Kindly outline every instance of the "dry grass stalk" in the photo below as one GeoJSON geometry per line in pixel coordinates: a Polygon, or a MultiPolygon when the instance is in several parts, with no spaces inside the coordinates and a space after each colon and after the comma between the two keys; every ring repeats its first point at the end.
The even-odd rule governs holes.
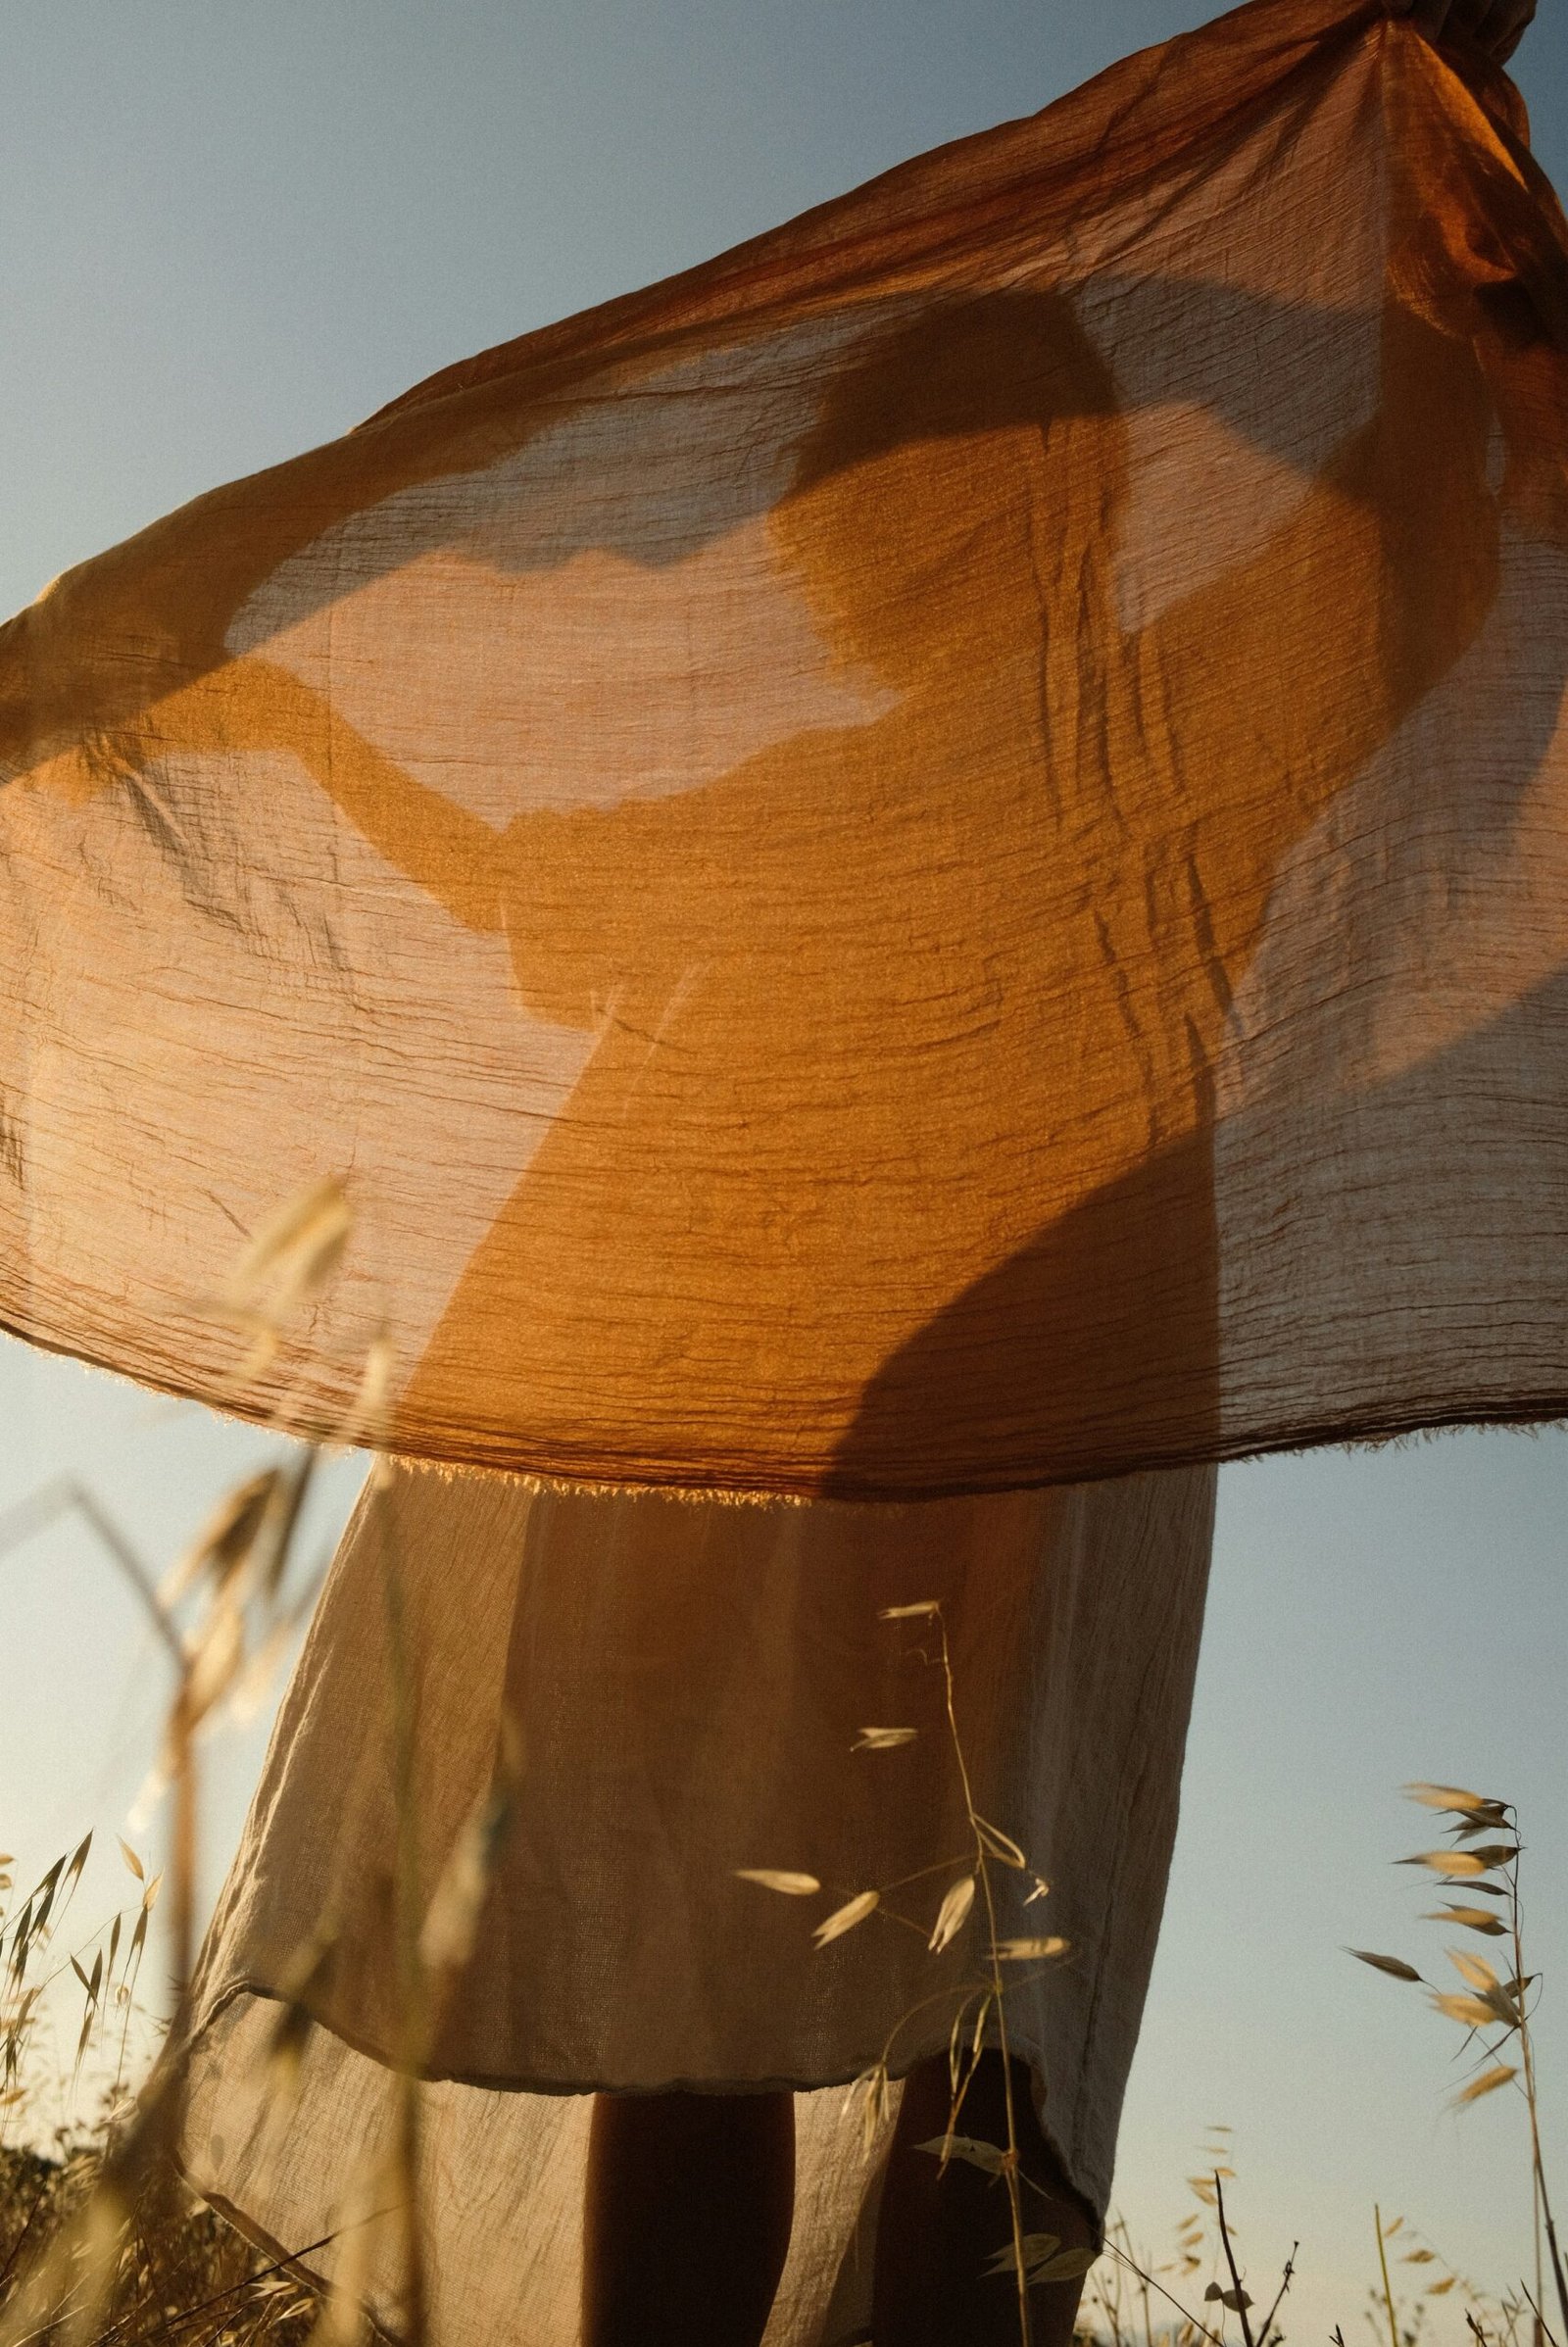
{"type": "MultiPolygon", "coordinates": [[[[123,2032],[109,2120],[94,2150],[39,2166],[37,2189],[9,2245],[0,2241],[0,2347],[24,2347],[44,2336],[70,2347],[147,2334],[115,2310],[126,2296],[127,2259],[145,2283],[172,2244],[221,2236],[245,2269],[240,2279],[205,2295],[188,2317],[212,2316],[211,2340],[357,2334],[371,2233],[388,2219],[399,2226],[404,2250],[406,2337],[419,2347],[426,2331],[417,2201],[417,2063],[432,2025],[431,1981],[447,1976],[500,1831],[496,1813],[481,1821],[438,1910],[430,1950],[421,1952],[412,1803],[412,1746],[398,1573],[388,1588],[398,1729],[401,1973],[406,2020],[400,2122],[394,2142],[362,2181],[364,2208],[345,2244],[337,2288],[325,2306],[280,2268],[256,2273],[254,2257],[209,2215],[191,2211],[176,2177],[195,1942],[200,1733],[220,1708],[252,1698],[315,1598],[319,1576],[296,1598],[284,1597],[298,1528],[318,1455],[315,1447],[249,1479],[228,1495],[161,1585],[113,1517],[79,1484],[56,1483],[0,1521],[0,1554],[67,1512],[84,1518],[136,1593],[171,1663],[172,1686],[153,1786],[172,1795],[168,1912],[172,1999],[162,2059],[132,2105],[122,2102],[123,2032]]],[[[316,1298],[344,1253],[352,1221],[342,1185],[327,1180],[278,1211],[251,1243],[215,1309],[252,1343],[235,1383],[239,1386],[274,1360],[289,1316],[316,1298]]],[[[24,2054],[41,1987],[27,1972],[78,1882],[91,1840],[54,1866],[0,1936],[11,1943],[0,1992],[0,2050],[8,2103],[21,2104],[24,2054]]],[[[159,1885],[127,1843],[121,1846],[142,1891],[129,1935],[117,1915],[104,1943],[70,1958],[85,1999],[77,2066],[104,2028],[111,1995],[128,2019],[159,1885]]],[[[372,1344],[344,1442],[383,1435],[392,1371],[385,1337],[372,1344]]],[[[286,2002],[273,2053],[280,2083],[301,2043],[300,2018],[330,1933],[324,1927],[286,2002]]],[[[169,2337],[167,2290],[156,2328],[169,2337]]]]}
{"type": "MultiPolygon", "coordinates": [[[[1145,2347],[1155,2347],[1152,2293],[1178,2317],[1174,2347],[1225,2347],[1223,2331],[1209,2328],[1134,2253],[1124,2225],[1108,2225],[1102,2250],[1063,2250],[1057,2235],[1027,2230],[1023,2190],[1043,2191],[1021,2169],[1005,2004],[1010,1988],[1033,1977],[1008,1968],[1054,1963],[1069,1951],[1067,1939],[1056,1933],[1000,1934],[997,1868],[1029,1878],[1025,1907],[1049,1896],[1049,1885],[1014,1839],[978,1810],[959,1721],[951,1648],[941,1604],[931,1599],[883,1609],[886,1621],[918,1623],[935,1647],[914,1650],[940,1673],[947,1736],[959,1786],[970,1844],[968,1851],[887,1884],[837,1894],[838,1902],[812,1934],[818,1949],[876,1915],[920,1932],[934,1956],[958,1942],[977,1911],[986,1924],[986,1945],[972,1972],[900,2015],[878,2060],[851,2088],[850,2104],[859,2103],[863,2140],[869,2148],[887,2115],[894,2049],[909,2024],[936,2004],[955,2002],[949,2044],[951,2101],[945,2133],[920,2147],[944,2165],[959,2160],[1005,2183],[1010,2234],[986,2271],[1014,2283],[1021,2347],[1030,2347],[1032,2287],[1099,2274],[1093,2289],[1114,2347],[1125,2337],[1120,2277],[1130,2275],[1141,2292],[1145,2347]],[[999,2146],[958,2131],[970,2083],[993,2027],[1003,2067],[1006,2141],[999,2146]],[[928,1925],[902,1912],[889,1895],[935,1876],[948,1878],[934,1920],[928,1925]]],[[[1227,2259],[1229,2283],[1211,2282],[1204,2299],[1239,2315],[1243,2347],[1281,2347],[1277,2317],[1295,2273],[1295,2245],[1262,2326],[1254,2331],[1224,2205],[1221,2147],[1215,2145],[1207,2173],[1190,2180],[1197,2196],[1217,2218],[1217,2247],[1227,2259]]],[[[767,1867],[735,1870],[739,1878],[783,1896],[812,1896],[828,1887],[808,1871],[767,1867]]],[[[908,1743],[918,1732],[910,1728],[866,1727],[859,1730],[851,1750],[879,1752],[908,1743]]],[[[1197,2271],[1190,2230],[1184,2231],[1182,2271],[1197,2271]]]]}
{"type": "MultiPolygon", "coordinates": [[[[1535,2290],[1520,2284],[1533,2313],[1538,2347],[1552,2341],[1544,2308],[1544,2267],[1548,2267],[1564,2341],[1568,2341],[1568,2274],[1560,2248],[1542,2147],[1538,2079],[1531,2018],[1539,1975],[1527,1972],[1523,1943],[1520,1870],[1523,1846],[1513,1803],[1449,1785],[1419,1783],[1404,1787],[1407,1797],[1447,1820],[1448,1846],[1420,1851],[1399,1862],[1438,1874],[1450,1899],[1423,1918],[1507,1944],[1512,1971],[1504,1980],[1487,1958],[1462,1945],[1445,1951],[1464,1986],[1458,1992],[1427,1982],[1418,1968],[1399,1958],[1358,1948],[1348,1951],[1389,1978],[1427,1987],[1436,2010],[1465,2029],[1465,2052],[1475,2046],[1470,2078],[1454,2098],[1455,2108],[1466,2108],[1497,2091],[1512,2088],[1520,2094],[1526,2110],[1533,2193],[1535,2290]],[[1482,1908],[1467,1903],[1480,1894],[1493,1903],[1482,1908]],[[1502,2057],[1516,2049],[1517,2062],[1502,2057]]],[[[1378,2222],[1386,2305],[1395,2347],[1400,2347],[1388,2276],[1383,2227],[1378,2222]]],[[[1489,2311],[1477,2305],[1468,2310],[1472,2332],[1484,2337],[1489,2311]]],[[[1428,2290],[1434,2295],[1453,2286],[1441,2276],[1428,2290]]]]}
{"type": "MultiPolygon", "coordinates": [[[[1094,2262],[1094,2251],[1063,2250],[1056,2235],[1026,2231],[1022,2176],[1007,2034],[1006,1997],[1017,1966],[1054,1962],[1066,1952],[1067,1941],[1056,1934],[1000,1934],[996,1869],[1028,1875],[1032,1885],[1025,1904],[1045,1896],[1049,1888],[1013,1838],[978,1810],[959,1725],[950,1640],[939,1601],[925,1600],[882,1609],[883,1621],[919,1623],[936,1647],[921,1656],[940,1672],[946,1730],[961,1795],[969,1846],[965,1851],[893,1883],[856,1889],[837,1903],[813,1931],[814,1946],[823,1948],[877,1914],[919,1932],[931,1954],[938,1957],[961,1940],[977,1912],[986,1924],[986,1946],[971,1972],[900,2015],[878,2060],[851,2090],[851,2103],[858,2102],[865,2142],[871,2142],[888,2109],[894,2048],[912,2019],[936,2004],[955,2003],[950,2035],[951,2104],[945,2133],[923,2147],[943,2164],[959,2160],[1004,2181],[1010,2232],[988,2271],[1014,2283],[1022,2347],[1030,2347],[1032,2287],[1080,2277],[1094,2262]],[[1006,2142],[999,2147],[962,2134],[958,2127],[968,2090],[993,2027],[1005,2079],[1006,2142]],[[905,1914],[890,1896],[933,1876],[947,1877],[935,1915],[927,1922],[905,1914]]],[[[739,1878],[783,1895],[812,1896],[824,1887],[813,1875],[785,1868],[736,1869],[739,1878]]],[[[907,1727],[864,1727],[856,1735],[854,1752],[882,1752],[911,1742],[917,1732],[907,1727]]]]}

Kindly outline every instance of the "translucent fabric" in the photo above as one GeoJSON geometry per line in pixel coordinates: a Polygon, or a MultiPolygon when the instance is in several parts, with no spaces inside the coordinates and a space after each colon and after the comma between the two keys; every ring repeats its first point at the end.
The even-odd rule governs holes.
{"type": "Polygon", "coordinates": [[[1215,1474],[1204,1468],[953,1502],[751,1506],[528,1490],[495,1476],[402,1473],[361,1499],[313,1627],[196,1981],[186,2162],[193,2182],[257,2237],[321,2274],[352,2273],[387,2330],[404,2327],[402,2236],[359,2220],[393,2197],[380,2163],[397,2132],[400,2064],[411,2061],[406,1950],[411,1923],[426,1950],[454,1861],[508,1751],[508,1803],[467,1953],[448,1972],[420,2046],[418,2217],[436,2347],[577,2347],[589,2090],[799,2088],[796,2226],[766,2347],[843,2347],[866,2336],[883,2127],[867,2148],[849,2081],[883,2059],[894,2078],[947,2045],[956,2021],[992,2043],[980,1911],[942,1952],[925,1944],[946,1891],[973,1861],[931,1619],[882,1620],[883,1607],[940,1600],[955,1671],[955,1714],[977,1807],[1022,1845],[1029,1868],[996,1867],[999,1934],[1063,1937],[1057,1960],[1009,1967],[1008,2043],[1032,2067],[1042,2122],[1084,2197],[1104,2209],[1119,2115],[1163,1902],[1207,1573],[1215,1474]],[[820,1950],[811,1931],[837,1904],[872,1887],[883,1908],[820,1950]],[[787,1897],[735,1877],[759,1866],[816,1875],[819,1894],[787,1897]],[[286,2093],[274,2049],[292,2002],[299,2069],[286,2093]],[[854,1749],[869,1723],[914,1730],[891,1749],[854,1749]]]}
{"type": "Polygon", "coordinates": [[[0,1311],[14,1330],[166,1387],[330,1434],[350,1419],[373,1346],[391,1363],[385,1445],[404,1454],[618,1487],[893,1499],[1010,1490],[1455,1419],[1551,1416],[1568,1399],[1568,760],[1560,715],[1568,632],[1564,229],[1507,84],[1361,1],[1261,0],[1216,25],[1127,62],[1041,115],[944,148],[700,269],[440,374],[344,440],[204,499],[56,583],[0,640],[0,1311]],[[354,1221],[340,1275],[241,1395],[233,1332],[211,1313],[243,1234],[323,1178],[343,1183],[354,1221]]]}

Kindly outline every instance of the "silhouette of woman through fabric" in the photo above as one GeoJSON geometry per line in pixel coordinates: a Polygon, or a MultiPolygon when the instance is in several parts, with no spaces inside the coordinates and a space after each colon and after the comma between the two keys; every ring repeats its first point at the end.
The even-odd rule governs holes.
{"type": "Polygon", "coordinates": [[[753,1408],[808,1472],[838,1422],[853,1420],[845,1487],[918,1491],[962,1490],[974,1426],[1014,1425],[1019,1455],[1052,1455],[1087,1383],[1109,1389],[1152,1458],[1212,1443],[1215,1345],[1210,1058],[1289,849],[1473,639],[1495,594],[1497,507],[1484,475],[1491,399],[1471,343],[1390,301],[1378,405],[1265,544],[1134,632],[1119,626],[1113,589],[1127,434],[1111,376],[1063,298],[1020,292],[942,305],[865,335],[866,357],[841,373],[769,527],[838,663],[873,677],[893,706],[865,723],[798,733],[704,787],[566,810],[529,809],[499,832],[362,742],[286,672],[257,660],[258,738],[288,742],[364,834],[468,927],[504,933],[527,1007],[596,1037],[587,1069],[464,1273],[399,1404],[406,1429],[458,1416],[478,1381],[498,1423],[535,1427],[541,1456],[569,1469],[577,1422],[635,1393],[640,1449],[703,1455],[702,1428],[753,1408]],[[773,1365],[806,1316],[831,1407],[814,1423],[773,1365]],[[830,1187],[808,1177],[826,1164],[854,1171],[830,1187]],[[931,783],[961,770],[961,798],[931,783]]]}
{"type": "MultiPolygon", "coordinates": [[[[1120,1348],[1116,1385],[1152,1456],[1212,1432],[1216,1336],[1210,1059],[1289,848],[1477,636],[1496,589],[1498,502],[1486,468],[1494,403],[1473,339],[1390,298],[1374,406],[1261,545],[1136,630],[1120,626],[1114,585],[1128,430],[1110,373],[1064,299],[1025,292],[952,302],[873,324],[801,451],[770,531],[837,660],[892,700],[860,725],[801,732],[700,788],[486,824],[385,760],[279,668],[265,671],[269,714],[358,826],[468,927],[503,933],[529,1007],[595,1037],[585,1073],[454,1292],[404,1400],[410,1422],[442,1416],[484,1361],[500,1418],[547,1415],[534,1365],[577,1342],[586,1372],[688,1430],[704,1411],[682,1327],[732,1312],[745,1354],[702,1371],[767,1394],[766,1333],[730,1286],[764,1261],[780,1322],[807,1317],[861,1409],[844,1455],[939,1488],[972,1412],[1044,1443],[1082,1362],[1120,1348]],[[930,1271],[918,1332],[879,1322],[864,1269],[889,1245],[930,1271]],[[864,1169],[801,1218],[799,1167],[826,1158],[864,1169]],[[955,1252],[952,1198],[980,1191],[983,1250],[955,1252]],[[1004,1394],[987,1367],[1023,1346],[1040,1373],[1004,1394]],[[631,1302],[621,1231],[644,1232],[631,1302]],[[1020,1195],[1041,1206],[1040,1225],[1008,1226],[1020,1195]],[[1068,860],[1083,885],[1064,903],[1052,875],[1068,860]],[[890,959],[919,983],[888,1002],[890,959]],[[962,802],[929,787],[960,763],[962,802]],[[965,1039],[986,1035],[983,1093],[965,1039]]],[[[259,1985],[329,1912],[333,1934],[313,1975],[307,2172],[370,2124],[395,2017],[387,1863],[396,1829],[373,1735],[388,1659],[369,1623],[392,1556],[413,1591],[418,1698],[442,1728],[422,1744],[418,1811],[439,1849],[485,1784],[499,1713],[527,1724],[514,1828],[499,1857],[478,1946],[435,2054],[439,2168],[512,2140],[521,2204],[561,2206],[551,2176],[590,2179],[587,2262],[544,2260],[521,2300],[540,2339],[583,2336],[760,2337],[791,2232],[778,2185],[791,2089],[852,2077],[893,2043],[909,2083],[879,2215],[878,2339],[922,2340],[942,2307],[978,2342],[1007,2309],[954,2314],[943,2287],[995,2212],[949,2179],[938,2207],[917,2144],[944,2125],[950,2005],[930,1996],[924,1950],[856,1935],[812,1965],[797,1915],[765,1916],[735,1865],[803,1862],[844,1883],[918,1877],[962,1836],[929,1685],[876,1617],[884,1604],[942,1601],[981,1802],[1012,1821],[1044,1875],[1071,1963],[1016,2000],[1026,2161],[1067,2239],[1101,2207],[1168,1860],[1212,1515],[1213,1470],[1202,1466],[1092,1486],[916,1503],[741,1508],[396,1475],[357,1515],[282,1726],[257,1845],[216,1931],[197,2116],[231,2107],[259,1985]],[[315,1786],[334,1784],[340,1829],[329,1867],[257,1884],[264,1852],[300,1846],[315,1786]],[[912,1711],[920,1728],[893,1790],[848,1752],[865,1716],[912,1711]],[[727,2181],[675,2206],[658,2181],[666,2164],[727,2181]],[[601,2087],[598,2118],[547,2097],[601,2087]],[[459,1726],[441,1687],[462,1675],[469,1713],[459,1726]]],[[[873,2260],[823,2275],[810,2263],[846,2236],[819,2098],[802,2104],[802,2210],[781,2305],[829,2340],[858,2336],[873,2260]]],[[[207,2164],[210,2187],[254,2211],[266,2127],[207,2164]]],[[[968,2125],[998,2127],[996,2067],[982,2073],[968,2125]]]]}

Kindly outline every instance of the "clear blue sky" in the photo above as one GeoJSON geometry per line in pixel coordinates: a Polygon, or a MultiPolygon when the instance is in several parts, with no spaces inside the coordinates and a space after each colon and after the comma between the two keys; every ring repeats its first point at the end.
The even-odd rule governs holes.
{"type": "MultiPolygon", "coordinates": [[[[1200,21],[1186,0],[508,0],[54,1],[0,25],[8,96],[0,257],[0,609],[190,495],[334,434],[437,365],[695,261],[935,142],[1041,105],[1123,52],[1200,21]]],[[[1124,2138],[1121,2196],[1140,2231],[1166,2239],[1204,2125],[1236,2127],[1244,2248],[1257,2260],[1302,2236],[1298,2336],[1316,2337],[1339,2316],[1353,2343],[1376,2196],[1421,2220],[1454,2262],[1504,2284],[1524,2253],[1525,2163],[1504,2097],[1458,2122],[1444,2114],[1448,2028],[1339,1953],[1345,1942],[1418,1949],[1419,1882],[1386,1863],[1422,1837],[1395,1791],[1410,1776],[1455,1776],[1519,1799],[1530,1830],[1553,2135],[1568,2159],[1568,1730],[1564,1724],[1568,1437],[1461,1436],[1384,1452],[1279,1460],[1228,1471],[1176,1882],[1124,2138]]],[[[152,1751],[159,1665],[122,1593],[80,1537],[62,1532],[0,1566],[0,1845],[41,1862],[90,1825],[121,1826],[152,1751]]],[[[229,1478],[268,1447],[258,1438],[12,1346],[0,1347],[0,1507],[66,1468],[88,1478],[160,1558],[177,1546],[229,1478]]],[[[1568,179],[1568,5],[1550,0],[1518,64],[1547,169],[1568,179]]],[[[235,1837],[262,1728],[223,1746],[208,1784],[212,1866],[235,1837]]],[[[325,1540],[357,1479],[352,1461],[333,1470],[315,1530],[325,1540]]]]}

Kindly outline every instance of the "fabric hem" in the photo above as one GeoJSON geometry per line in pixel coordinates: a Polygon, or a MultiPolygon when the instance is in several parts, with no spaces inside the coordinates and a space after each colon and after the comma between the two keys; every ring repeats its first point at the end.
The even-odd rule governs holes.
{"type": "MultiPolygon", "coordinates": [[[[451,1481],[492,1478],[538,1492],[623,1498],[646,1496],[696,1504],[796,1506],[819,1503],[905,1505],[1082,1486],[1199,1466],[1234,1463],[1326,1447],[1377,1447],[1467,1426],[1544,1431],[1568,1426],[1568,1392],[1561,1382],[1495,1401],[1430,1397],[1410,1403],[1370,1406],[1349,1416],[1291,1417],[1209,1439],[1151,1441],[1130,1456],[1095,1450],[1060,1457],[1050,1466],[1022,1458],[982,1474],[956,1474],[909,1483],[826,1459],[811,1471],[752,1481],[716,1469],[711,1478],[653,1474],[642,1461],[635,1472],[579,1469],[571,1458],[540,1444],[528,1458],[453,1448],[434,1453],[401,1447],[398,1441],[364,1447],[375,1458],[451,1481]]],[[[225,1389],[186,1389],[145,1362],[113,1362],[87,1345],[59,1344],[16,1316],[0,1311],[0,1333],[107,1374],[131,1377],[151,1391],[192,1400],[235,1423],[279,1426],[274,1400],[251,1405],[225,1389]]],[[[343,1444],[343,1418],[308,1405],[290,1419],[288,1430],[299,1440],[335,1447],[343,1444]]]]}
{"type": "Polygon", "coordinates": [[[1213,1441],[1152,1442],[1130,1458],[1090,1451],[1052,1467],[1019,1462],[983,1476],[957,1476],[910,1484],[846,1473],[830,1462],[808,1480],[784,1482],[686,1481],[636,1474],[607,1478],[580,1475],[568,1464],[509,1464],[490,1456],[419,1453],[391,1446],[379,1453],[397,1468],[451,1481],[493,1479],[542,1494],[656,1499],[719,1506],[910,1505],[1065,1489],[1210,1465],[1237,1464],[1324,1448],[1378,1448],[1419,1441],[1465,1427],[1544,1433],[1568,1428],[1568,1395],[1557,1386],[1546,1393],[1490,1405],[1471,1401],[1392,1406],[1348,1417],[1298,1420],[1213,1441]]]}
{"type": "MultiPolygon", "coordinates": [[[[565,2098],[600,2093],[622,2095],[685,2092],[721,2094],[783,2091],[808,2094],[855,2084],[868,2065],[813,2077],[789,2074],[757,2075],[727,2078],[679,2075],[650,2082],[627,2084],[609,2078],[577,2078],[569,2080],[522,2073],[502,2075],[450,2067],[421,2066],[416,2074],[422,2083],[455,2085],[477,2091],[565,2098]]],[[[292,2000],[260,1980],[240,1977],[227,1982],[203,2009],[184,2042],[187,2058],[232,2003],[245,1996],[282,2005],[292,2000]]],[[[1038,2086],[1036,2115],[1072,2187],[1092,2210],[1098,2202],[1073,2174],[1067,2154],[1045,2120],[1046,2063],[1038,2048],[1018,2039],[1015,2031],[1009,2033],[1008,2051],[1028,2064],[1038,2086]]],[[[355,2054],[394,2073],[400,2066],[374,2041],[312,2010],[309,2019],[355,2054]]],[[[933,2044],[887,2066],[890,2078],[900,2082],[920,2063],[943,2048],[933,2044]]],[[[1000,2051],[997,2037],[988,2029],[982,2042],[1000,2051]]]]}

